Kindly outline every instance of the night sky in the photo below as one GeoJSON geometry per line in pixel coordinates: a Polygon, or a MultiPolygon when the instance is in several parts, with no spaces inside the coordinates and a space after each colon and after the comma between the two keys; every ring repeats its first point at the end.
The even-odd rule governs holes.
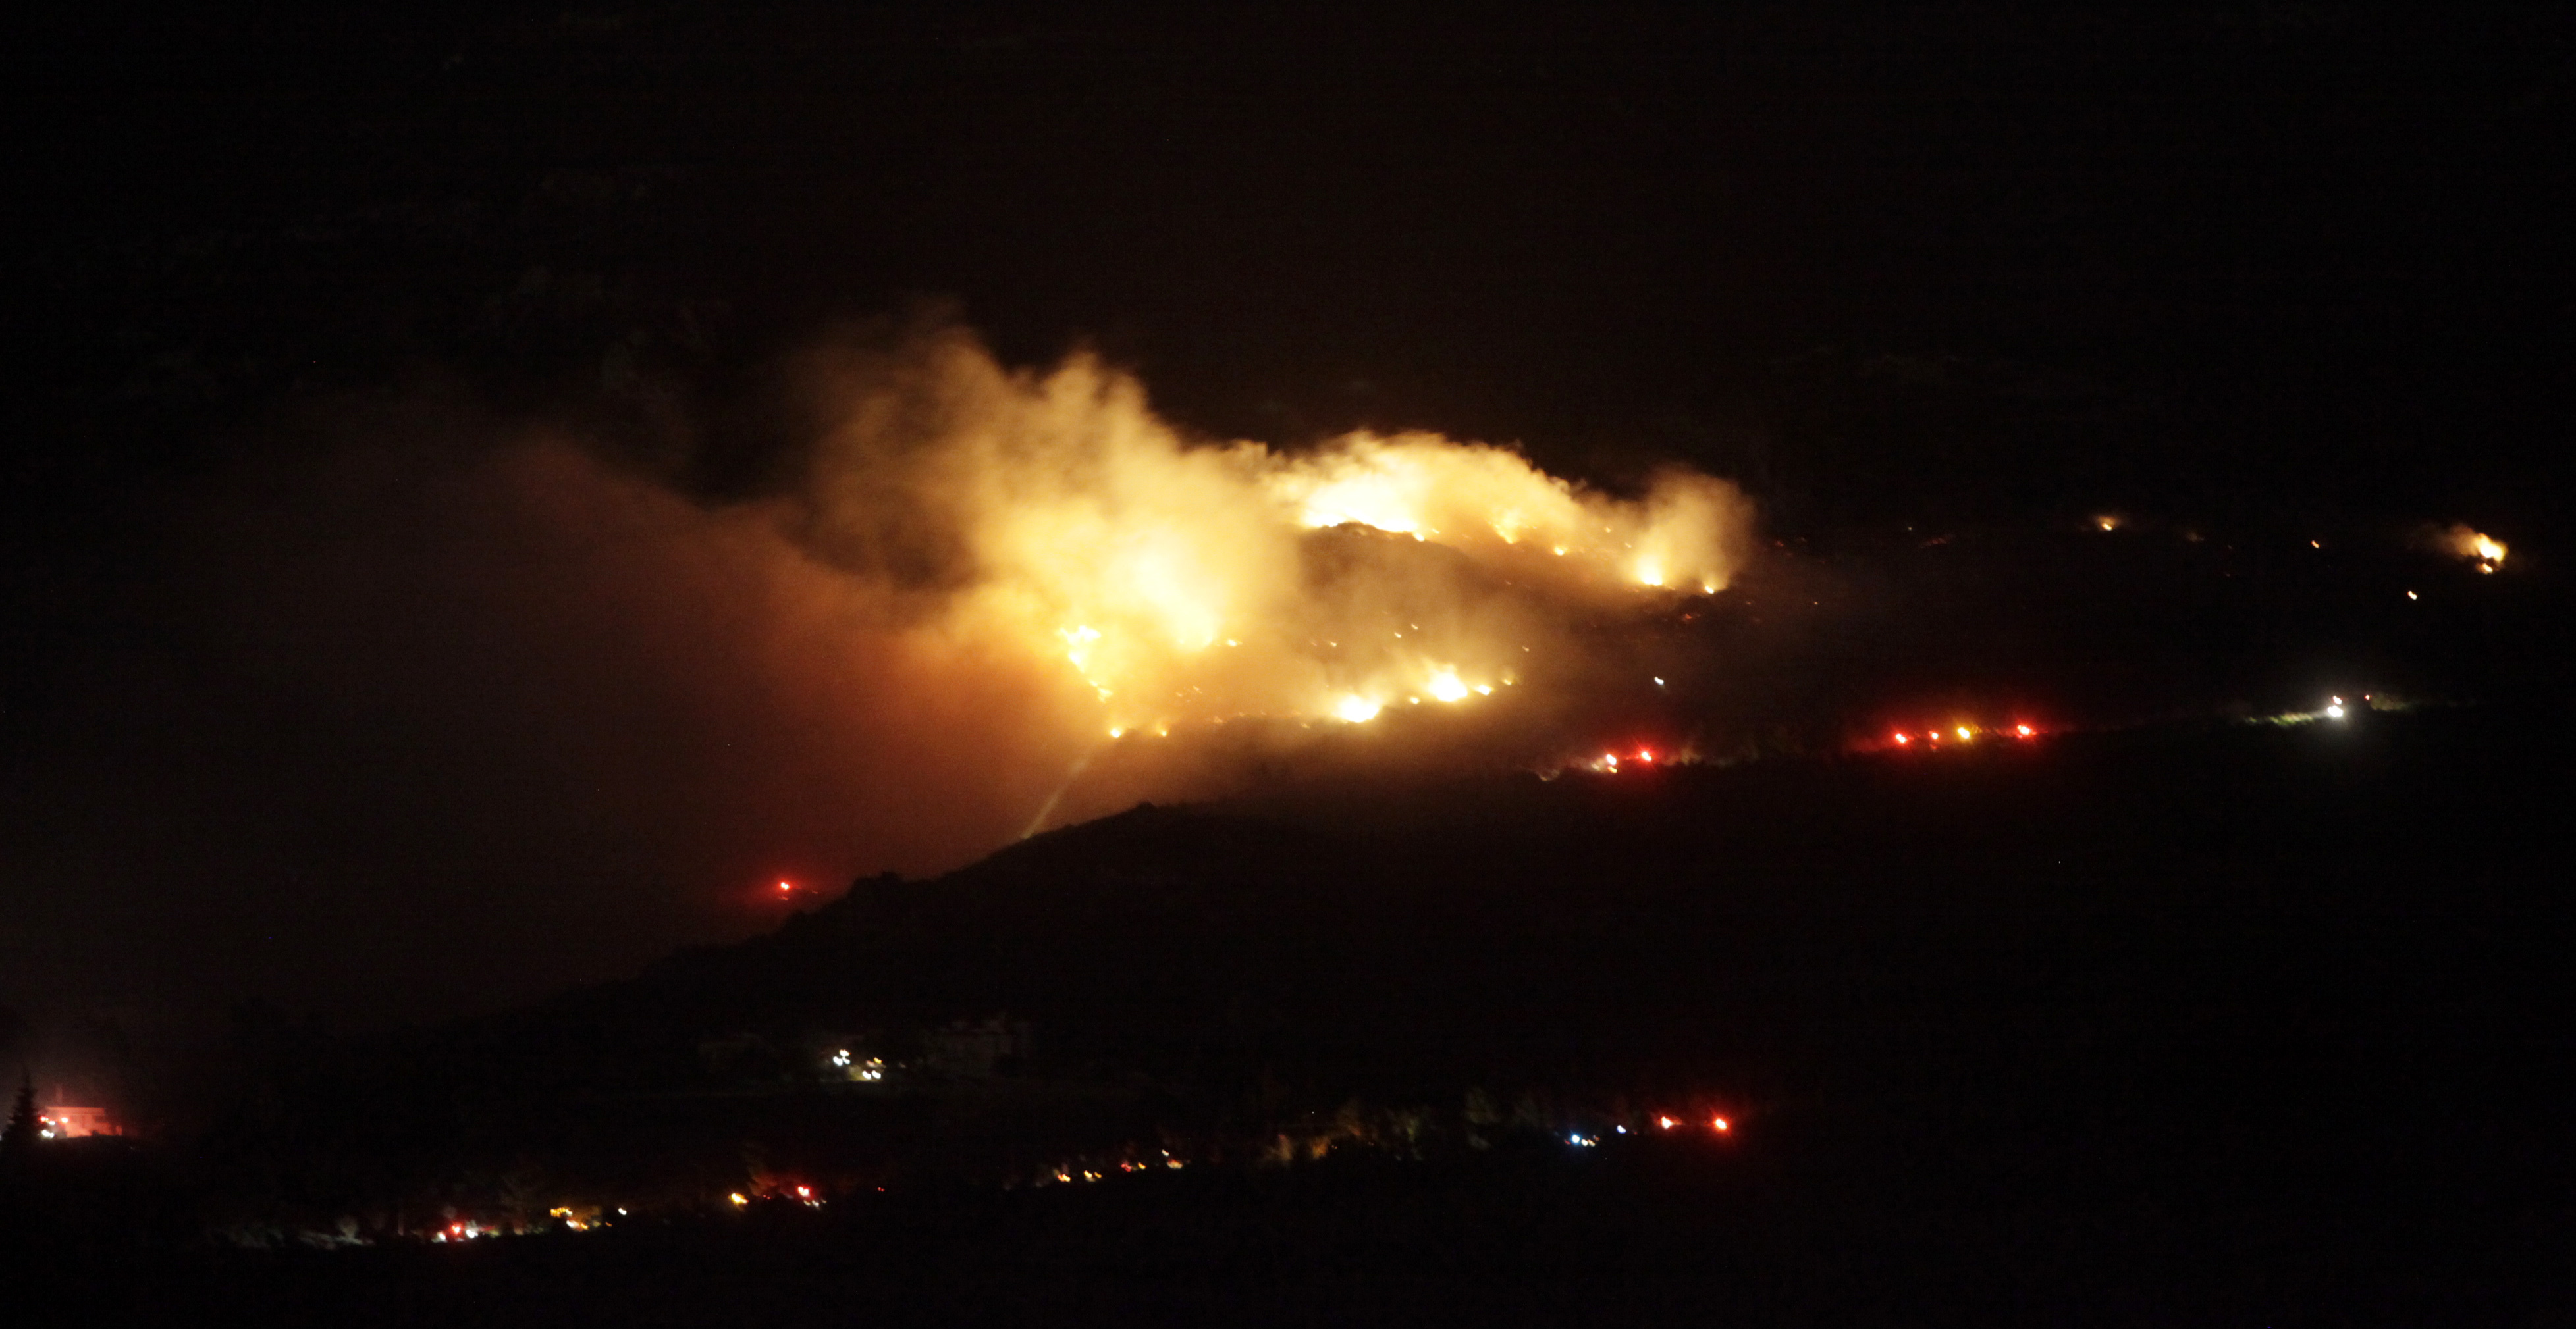
{"type": "MultiPolygon", "coordinates": [[[[1141,380],[1161,416],[1195,435],[1298,446],[1363,426],[1516,444],[1548,470],[1625,493],[1676,461],[1741,483],[1777,545],[1847,569],[1931,531],[2044,531],[2106,511],[2248,547],[2312,530],[2398,554],[2414,525],[2467,520],[2503,536],[2536,579],[2563,540],[2576,24],[2554,8],[2341,5],[1493,8],[1473,19],[1370,6],[1052,16],[983,6],[485,6],[223,10],[85,6],[13,40],[11,411],[0,593],[0,1006],[139,1029],[186,1026],[246,997],[359,1023],[492,1007],[777,922],[779,877],[829,893],[856,874],[953,868],[1015,835],[1026,799],[975,757],[1025,734],[1008,679],[932,693],[899,658],[849,660],[778,627],[801,582],[729,544],[713,513],[790,485],[815,432],[787,386],[816,346],[894,344],[919,327],[971,328],[1005,365],[1043,367],[1082,347],[1141,380]]],[[[2262,650],[2168,607],[2189,649],[2262,650]]]]}

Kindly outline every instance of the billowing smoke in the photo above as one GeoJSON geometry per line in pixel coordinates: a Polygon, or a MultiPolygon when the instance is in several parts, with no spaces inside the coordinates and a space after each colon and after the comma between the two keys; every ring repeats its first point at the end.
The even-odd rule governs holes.
{"type": "Polygon", "coordinates": [[[364,991],[377,1010],[492,1004],[628,967],[677,942],[773,924],[783,879],[826,892],[864,871],[930,872],[963,863],[1030,831],[1148,800],[1215,796],[1300,763],[1540,762],[1589,737],[1577,712],[1605,678],[1647,687],[1648,670],[1619,655],[1634,626],[1687,614],[1737,571],[1748,547],[1749,506],[1729,484],[1677,471],[1624,498],[1543,474],[1511,451],[1417,434],[1345,437],[1306,452],[1192,438],[1156,416],[1136,380],[1081,354],[1043,372],[1004,368],[968,333],[945,329],[887,347],[814,353],[795,376],[806,411],[793,461],[764,493],[713,501],[567,430],[507,423],[406,397],[334,419],[325,463],[230,485],[222,501],[194,501],[163,633],[177,649],[95,680],[96,698],[66,728],[60,810],[45,813],[52,859],[23,865],[87,913],[162,920],[114,943],[162,948],[165,967],[306,1001],[364,991]]]}
{"type": "Polygon", "coordinates": [[[1640,499],[1617,499],[1542,473],[1511,451],[1423,434],[1346,436],[1305,454],[1283,454],[1257,443],[1194,444],[1151,413],[1139,383],[1081,355],[1044,374],[1007,372],[968,336],[951,331],[892,354],[846,355],[822,370],[832,426],[815,453],[808,486],[778,514],[782,536],[833,566],[880,603],[887,629],[1051,667],[1063,724],[1084,737],[1115,737],[1256,716],[1364,723],[1392,704],[1461,704],[1523,682],[1568,614],[1652,604],[1673,588],[1704,596],[1722,588],[1746,555],[1750,509],[1732,485],[1688,472],[1664,473],[1640,499]]]}

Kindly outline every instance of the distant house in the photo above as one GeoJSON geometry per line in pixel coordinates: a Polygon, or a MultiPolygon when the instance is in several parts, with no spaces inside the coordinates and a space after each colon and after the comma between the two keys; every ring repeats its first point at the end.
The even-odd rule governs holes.
{"type": "Polygon", "coordinates": [[[57,1103],[41,1109],[38,1120],[42,1139],[60,1139],[123,1135],[123,1129],[113,1122],[104,1108],[57,1103]]]}
{"type": "Polygon", "coordinates": [[[887,1087],[919,1083],[922,1076],[950,1079],[982,1079],[1024,1071],[1033,1045],[1032,1025],[998,1015],[980,1020],[958,1019],[923,1027],[816,1035],[809,1040],[823,1078],[887,1087]]]}

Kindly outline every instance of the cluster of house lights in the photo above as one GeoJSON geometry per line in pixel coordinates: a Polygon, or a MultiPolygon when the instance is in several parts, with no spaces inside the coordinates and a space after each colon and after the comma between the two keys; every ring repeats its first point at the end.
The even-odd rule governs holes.
{"type": "MultiPolygon", "coordinates": [[[[1566,1137],[1566,1143],[1571,1146],[1585,1148],[1599,1147],[1604,1137],[1597,1132],[1570,1131],[1566,1137]]],[[[1684,1129],[1695,1124],[1669,1115],[1658,1115],[1654,1120],[1658,1131],[1668,1133],[1684,1129]]],[[[1721,1114],[1709,1118],[1704,1126],[1713,1134],[1727,1135],[1732,1133],[1732,1123],[1721,1114]]],[[[1612,1134],[1617,1137],[1633,1134],[1625,1124],[1613,1126],[1612,1134]]]]}
{"type": "Polygon", "coordinates": [[[2027,723],[2018,723],[2008,728],[1991,729],[1971,724],[1959,724],[1946,729],[1935,727],[1916,732],[1898,730],[1891,735],[1895,746],[1910,747],[1919,742],[1927,746],[1936,747],[1944,743],[1965,744],[1987,737],[2004,737],[2016,740],[2031,740],[2039,736],[2039,730],[2027,723]]]}
{"type": "MultiPolygon", "coordinates": [[[[1042,1169],[1035,1180],[1037,1185],[1098,1183],[1116,1176],[1183,1170],[1188,1162],[1165,1148],[1152,1157],[1124,1156],[1111,1161],[1089,1159],[1071,1160],[1042,1169]]],[[[736,1212],[747,1211],[756,1202],[786,1202],[818,1210],[827,1202],[810,1184],[786,1184],[753,1192],[735,1191],[725,1194],[724,1203],[736,1212]]],[[[485,1223],[475,1219],[456,1219],[430,1233],[429,1240],[438,1244],[464,1243],[526,1231],[519,1227],[485,1223]]],[[[1655,1134],[1703,1130],[1717,1136],[1731,1135],[1734,1126],[1724,1115],[1712,1115],[1702,1120],[1659,1114],[1652,1119],[1655,1134]]],[[[600,1208],[559,1206],[549,1209],[550,1230],[588,1232],[606,1225],[600,1208]]],[[[1606,1137],[1599,1131],[1574,1130],[1563,1137],[1570,1147],[1598,1148],[1606,1137]]],[[[1608,1134],[1612,1136],[1644,1135],[1650,1132],[1615,1123],[1608,1134]]],[[[613,1208],[621,1219],[630,1213],[625,1207],[613,1208]]]]}

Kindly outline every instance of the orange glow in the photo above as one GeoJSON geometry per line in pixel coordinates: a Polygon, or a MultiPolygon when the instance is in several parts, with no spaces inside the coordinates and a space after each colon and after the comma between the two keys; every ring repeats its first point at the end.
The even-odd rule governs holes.
{"type": "Polygon", "coordinates": [[[793,888],[789,881],[783,880],[777,883],[777,889],[782,893],[791,893],[793,888]]]}
{"type": "Polygon", "coordinates": [[[1713,1130],[1723,1133],[1731,1131],[1731,1123],[1723,1116],[1712,1117],[1711,1126],[1713,1130]]]}
{"type": "MultiPolygon", "coordinates": [[[[1588,737],[1617,737],[1608,703],[1657,659],[1639,634],[1666,632],[1699,590],[1731,584],[1754,555],[1753,505],[1726,481],[1677,469],[1614,494],[1547,471],[1511,449],[1423,433],[1349,435],[1287,446],[1199,434],[1160,415],[1137,378],[1088,354],[1031,367],[1001,363],[963,328],[930,325],[892,345],[872,335],[796,357],[795,471],[740,497],[701,497],[592,451],[567,432],[534,429],[473,472],[465,502],[491,508],[555,580],[522,590],[498,576],[466,616],[494,633],[559,632],[562,645],[634,641],[650,658],[594,662],[672,684],[650,710],[622,710],[637,693],[602,686],[577,693],[580,738],[619,782],[612,798],[703,862],[769,864],[784,845],[811,871],[852,854],[910,872],[960,865],[1007,839],[1135,804],[1212,796],[1260,763],[1436,761],[1470,743],[1478,763],[1563,762],[1588,737]],[[630,713],[661,737],[727,735],[678,779],[619,767],[630,713]],[[577,619],[536,613],[554,603],[578,607],[577,619]]],[[[714,890],[754,914],[809,892],[768,878],[747,897],[720,866],[714,890]]],[[[442,576],[485,577],[462,543],[436,556],[442,576]]],[[[442,552],[480,526],[420,527],[442,552]]],[[[569,667],[522,673],[535,688],[585,676],[569,667]]]]}
{"type": "Polygon", "coordinates": [[[2035,730],[2028,724],[2018,724],[2015,731],[2020,738],[2029,738],[2034,736],[2035,730]]]}
{"type": "Polygon", "coordinates": [[[2491,573],[2497,570],[2506,559],[2508,546],[2464,524],[2455,524],[2432,535],[2431,542],[2434,547],[2458,557],[2473,560],[2480,573],[2491,573]]]}
{"type": "Polygon", "coordinates": [[[1422,433],[1347,435],[1302,451],[1191,438],[1153,413],[1138,382],[1084,354],[1043,373],[1008,370],[963,332],[932,338],[889,384],[854,374],[842,423],[819,450],[799,528],[827,550],[936,547],[954,552],[937,602],[899,607],[926,634],[999,660],[1015,656],[1060,675],[1085,736],[1259,716],[1366,723],[1392,701],[1473,704],[1522,665],[1533,621],[1560,606],[1590,609],[1655,603],[1671,587],[1724,588],[1750,554],[1751,505],[1732,484],[1684,470],[1663,472],[1631,500],[1545,473],[1513,450],[1422,433]],[[1336,571],[1327,582],[1310,574],[1319,551],[1336,571]]]}
{"type": "Polygon", "coordinates": [[[1668,1116],[1658,1116],[1657,1121],[1659,1128],[1666,1130],[1674,1129],[1679,1123],[1674,1119],[1668,1116]]]}
{"type": "Polygon", "coordinates": [[[1911,740],[1909,735],[1902,732],[1894,734],[1894,741],[1900,745],[1904,745],[1909,744],[1911,740]]]}
{"type": "Polygon", "coordinates": [[[1341,699],[1334,707],[1335,717],[1349,723],[1364,723],[1376,717],[1383,708],[1378,702],[1352,694],[1341,699]]]}
{"type": "Polygon", "coordinates": [[[1644,749],[1640,749],[1638,755],[1639,762],[1645,764],[1651,764],[1654,760],[1654,755],[1650,750],[1644,749]]]}

